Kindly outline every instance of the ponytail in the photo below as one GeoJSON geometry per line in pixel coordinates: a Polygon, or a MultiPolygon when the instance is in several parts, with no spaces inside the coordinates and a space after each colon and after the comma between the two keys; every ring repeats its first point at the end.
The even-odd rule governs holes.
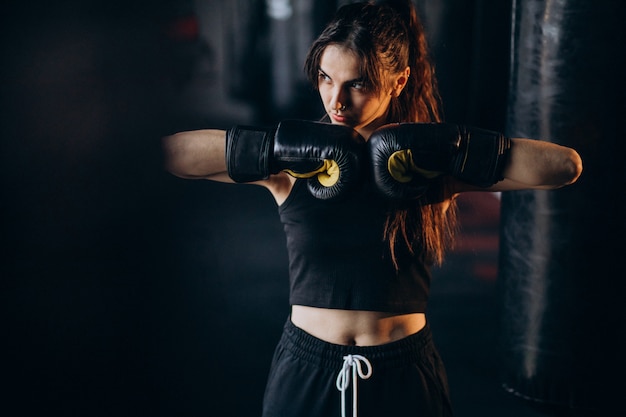
{"type": "MultiPolygon", "coordinates": [[[[445,198],[448,193],[446,181],[442,178],[438,184],[431,187],[440,190],[441,196],[430,196],[422,201],[409,204],[397,204],[388,217],[385,227],[385,238],[389,243],[394,265],[399,269],[398,244],[407,249],[412,256],[416,256],[419,249],[429,263],[442,264],[446,249],[452,246],[454,236],[457,226],[457,208],[455,199],[445,198]]],[[[386,0],[375,3],[388,5],[397,12],[402,18],[408,34],[410,76],[404,91],[399,97],[392,101],[389,120],[404,122],[439,122],[443,120],[441,103],[434,66],[431,60],[425,32],[416,10],[411,0],[386,0]]]]}
{"type": "Polygon", "coordinates": [[[397,103],[393,103],[391,117],[403,122],[439,122],[443,121],[441,101],[438,89],[434,66],[431,60],[425,32],[412,0],[385,0],[374,2],[380,5],[385,5],[393,9],[402,19],[407,31],[409,51],[408,62],[411,69],[411,73],[407,84],[405,94],[401,95],[397,103]]]}

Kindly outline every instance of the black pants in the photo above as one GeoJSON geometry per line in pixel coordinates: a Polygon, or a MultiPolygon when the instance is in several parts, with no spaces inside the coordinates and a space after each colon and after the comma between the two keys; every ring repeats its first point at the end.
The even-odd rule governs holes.
{"type": "MultiPolygon", "coordinates": [[[[359,417],[406,416],[433,417],[452,416],[446,373],[432,340],[429,325],[421,331],[396,342],[378,346],[346,346],[327,343],[299,329],[289,319],[284,327],[283,334],[275,351],[264,398],[263,417],[342,417],[342,392],[336,387],[337,378],[344,364],[344,358],[348,355],[360,355],[368,360],[372,369],[371,376],[367,379],[357,378],[356,382],[350,374],[350,385],[345,394],[345,416],[353,416],[353,384],[357,383],[357,406],[359,417]]],[[[363,371],[366,372],[366,365],[361,361],[363,371]]]]}

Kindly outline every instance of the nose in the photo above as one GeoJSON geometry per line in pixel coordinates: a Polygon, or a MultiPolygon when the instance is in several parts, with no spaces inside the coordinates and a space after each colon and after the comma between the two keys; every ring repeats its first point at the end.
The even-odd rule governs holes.
{"type": "Polygon", "coordinates": [[[347,98],[344,92],[341,88],[334,88],[332,92],[330,103],[330,108],[333,110],[345,110],[347,102],[347,98]]]}

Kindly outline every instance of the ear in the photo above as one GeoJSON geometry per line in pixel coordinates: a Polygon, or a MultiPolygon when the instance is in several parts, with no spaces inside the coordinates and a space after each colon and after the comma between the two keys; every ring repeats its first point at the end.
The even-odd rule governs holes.
{"type": "Polygon", "coordinates": [[[393,89],[391,95],[397,98],[408,82],[410,74],[410,67],[407,66],[404,70],[398,74],[395,80],[393,89]]]}

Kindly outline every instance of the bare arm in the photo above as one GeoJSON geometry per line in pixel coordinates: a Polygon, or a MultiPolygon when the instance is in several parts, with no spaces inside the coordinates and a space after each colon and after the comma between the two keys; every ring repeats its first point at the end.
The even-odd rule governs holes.
{"type": "Polygon", "coordinates": [[[232,182],[228,176],[225,159],[225,142],[226,132],[222,130],[207,129],[192,131],[180,132],[162,139],[163,152],[165,160],[165,168],[170,172],[178,177],[192,179],[208,179],[226,182],[232,182]]]}
{"type": "MultiPolygon", "coordinates": [[[[504,173],[505,179],[489,188],[489,191],[501,191],[527,189],[556,189],[574,183],[582,173],[582,161],[579,155],[574,149],[548,142],[530,139],[514,138],[512,142],[509,161],[504,173]]],[[[476,187],[458,183],[456,188],[458,192],[479,190],[476,187]]]]}
{"type": "MultiPolygon", "coordinates": [[[[226,164],[225,152],[226,132],[222,130],[208,129],[182,132],[162,138],[162,145],[166,170],[179,177],[189,179],[206,179],[216,181],[233,183],[234,181],[229,177],[226,164]]],[[[284,173],[271,176],[267,179],[250,183],[266,187],[272,194],[278,204],[282,204],[288,195],[296,179],[284,173]]]]}

